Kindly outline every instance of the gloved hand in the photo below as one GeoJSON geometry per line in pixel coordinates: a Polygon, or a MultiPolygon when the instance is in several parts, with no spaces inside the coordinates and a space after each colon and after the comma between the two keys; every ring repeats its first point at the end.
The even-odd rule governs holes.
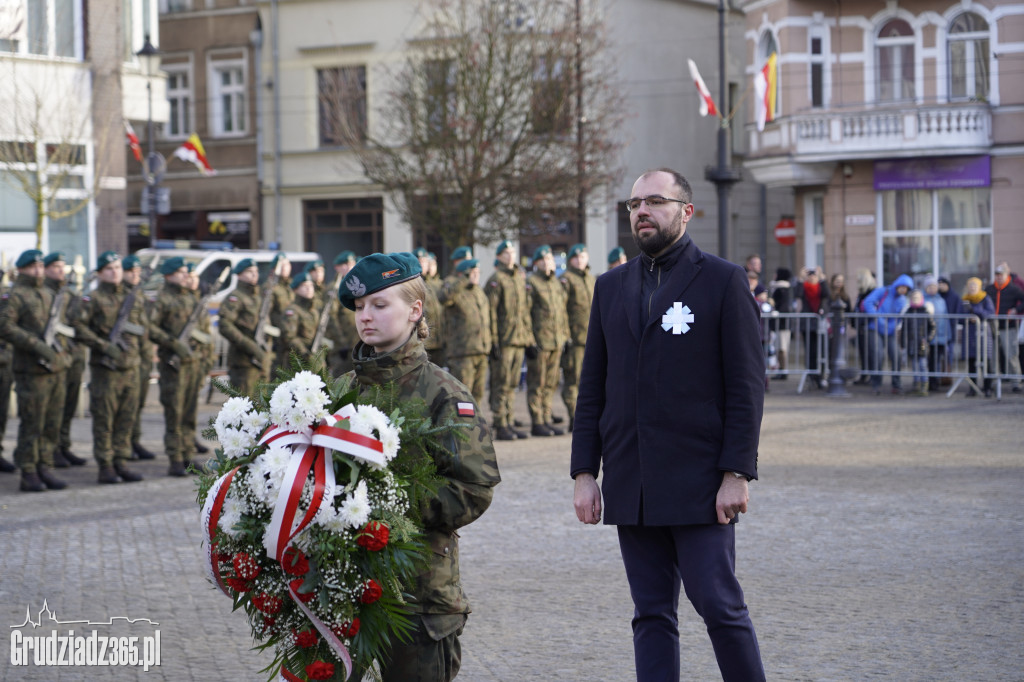
{"type": "Polygon", "coordinates": [[[176,356],[182,359],[189,359],[192,355],[192,350],[189,344],[179,339],[175,339],[172,343],[172,348],[176,356]]]}
{"type": "Polygon", "coordinates": [[[538,357],[540,352],[539,347],[535,345],[530,346],[526,347],[525,352],[526,357],[530,360],[534,360],[538,357]]]}
{"type": "Polygon", "coordinates": [[[115,362],[122,356],[123,352],[121,348],[116,343],[108,343],[103,349],[103,354],[105,355],[115,362]]]}
{"type": "Polygon", "coordinates": [[[36,354],[43,360],[49,363],[53,363],[57,359],[57,354],[55,350],[40,339],[35,345],[34,349],[36,354]]]}
{"type": "Polygon", "coordinates": [[[490,355],[491,359],[496,361],[500,361],[501,357],[501,352],[500,348],[497,344],[493,344],[491,348],[490,355]]]}

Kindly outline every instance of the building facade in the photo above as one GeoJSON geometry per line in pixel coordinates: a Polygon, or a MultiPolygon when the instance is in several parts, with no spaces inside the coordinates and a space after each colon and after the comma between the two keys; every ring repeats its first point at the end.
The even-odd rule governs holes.
{"type": "Polygon", "coordinates": [[[778,60],[776,115],[760,132],[752,122],[747,126],[750,154],[745,166],[763,184],[793,191],[797,231],[794,260],[801,265],[822,265],[827,272],[853,273],[867,267],[883,282],[892,282],[899,274],[949,276],[958,291],[972,275],[989,282],[995,265],[1006,260],[1018,273],[1024,265],[1024,235],[1017,218],[1024,205],[1024,73],[1017,66],[1024,57],[1024,4],[1010,0],[908,1],[858,0],[833,4],[788,0],[756,0],[745,4],[748,74],[754,75],[774,51],[778,60]]]}

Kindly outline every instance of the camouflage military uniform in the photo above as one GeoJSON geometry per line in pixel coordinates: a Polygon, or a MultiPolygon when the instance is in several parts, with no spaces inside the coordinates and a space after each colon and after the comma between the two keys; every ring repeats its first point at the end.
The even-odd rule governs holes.
{"type": "Polygon", "coordinates": [[[197,409],[197,376],[199,372],[199,361],[202,351],[194,337],[183,341],[180,337],[198,301],[196,293],[172,282],[165,282],[150,310],[149,323],[149,336],[157,346],[160,402],[163,407],[165,424],[164,443],[165,451],[171,463],[186,464],[191,461],[195,448],[195,426],[193,417],[191,429],[186,427],[187,415],[194,415],[197,409]]]}
{"type": "Polygon", "coordinates": [[[445,281],[439,298],[443,300],[445,328],[448,332],[447,361],[449,371],[469,388],[478,404],[483,403],[488,364],[487,358],[492,345],[490,305],[482,289],[468,281],[467,277],[460,277],[451,282],[445,281]]]}
{"type": "Polygon", "coordinates": [[[567,309],[570,332],[569,343],[562,357],[563,381],[562,398],[568,411],[571,429],[573,423],[578,392],[578,386],[587,335],[595,282],[595,278],[590,272],[589,266],[582,270],[569,266],[563,274],[561,280],[567,295],[567,309]]]}
{"type": "Polygon", "coordinates": [[[259,321],[259,312],[261,301],[259,291],[254,285],[239,282],[237,287],[221,305],[218,325],[220,334],[230,343],[227,360],[229,380],[234,387],[246,394],[252,394],[259,382],[268,379],[270,357],[262,351],[254,339],[254,335],[259,321]]]}
{"type": "MultiPolygon", "coordinates": [[[[147,333],[140,341],[140,360],[138,376],[139,394],[135,419],[133,426],[131,440],[134,446],[140,443],[142,433],[141,429],[142,413],[148,394],[153,366],[153,361],[155,350],[155,345],[149,337],[149,318],[151,313],[153,300],[144,300],[144,309],[146,316],[146,323],[147,333]]],[[[128,284],[125,288],[130,288],[128,284]]]]}
{"type": "Polygon", "coordinates": [[[360,343],[356,349],[353,376],[364,391],[383,384],[395,383],[400,399],[421,399],[427,404],[434,425],[449,421],[470,425],[465,441],[452,436],[449,441],[450,456],[436,459],[438,472],[446,481],[421,509],[426,544],[432,549],[430,567],[418,577],[415,585],[405,586],[413,598],[409,605],[417,628],[412,642],[396,644],[389,659],[382,664],[383,679],[387,681],[450,680],[460,668],[461,652],[457,637],[466,621],[470,606],[460,581],[458,553],[458,529],[476,520],[490,506],[494,487],[501,480],[489,430],[466,387],[453,377],[428,361],[423,343],[414,336],[402,346],[388,354],[374,355],[370,348],[360,343]]]}
{"type": "MultiPolygon", "coordinates": [[[[190,438],[193,445],[198,442],[197,433],[198,406],[202,390],[216,361],[216,350],[214,345],[211,318],[204,302],[204,309],[201,313],[194,328],[199,332],[193,335],[192,342],[196,359],[196,370],[193,375],[193,386],[189,389],[193,397],[191,401],[191,410],[183,415],[183,438],[190,438]]],[[[192,291],[197,306],[202,300],[202,294],[198,291],[192,291]]]]}
{"type": "MultiPolygon", "coordinates": [[[[60,428],[55,443],[55,450],[70,450],[71,442],[70,432],[71,422],[77,407],[84,369],[85,355],[84,346],[63,335],[57,335],[58,343],[69,358],[68,368],[62,372],[64,383],[59,395],[54,397],[54,404],[60,406],[59,423],[60,428]]],[[[73,323],[79,303],[79,294],[65,282],[44,278],[44,284],[56,297],[63,289],[64,293],[63,311],[60,315],[60,321],[70,327],[73,323]]]]}
{"type": "Polygon", "coordinates": [[[2,444],[6,429],[10,407],[10,398],[13,386],[12,351],[10,344],[4,341],[0,341],[0,456],[4,450],[2,444]]]}
{"type": "Polygon", "coordinates": [[[525,347],[535,345],[531,326],[529,304],[523,273],[517,266],[508,267],[499,263],[484,288],[491,307],[491,321],[492,339],[500,349],[500,360],[492,380],[490,402],[495,428],[510,427],[514,424],[514,397],[524,358],[525,347]]]}
{"type": "Polygon", "coordinates": [[[539,424],[548,425],[552,423],[551,407],[554,393],[558,385],[562,349],[569,337],[569,328],[566,310],[566,296],[563,286],[555,275],[536,271],[529,276],[526,287],[529,297],[533,332],[538,350],[536,358],[527,359],[527,401],[532,422],[535,426],[539,424]]]}
{"type": "Polygon", "coordinates": [[[142,339],[146,326],[145,306],[142,298],[136,297],[127,318],[142,334],[123,333],[122,337],[123,347],[119,349],[109,338],[129,291],[124,285],[101,282],[93,292],[83,295],[75,322],[76,336],[91,349],[90,358],[90,409],[93,421],[93,444],[94,456],[102,468],[124,464],[131,456],[131,425],[136,415],[139,387],[138,377],[142,339]]]}
{"type": "MultiPolygon", "coordinates": [[[[290,286],[290,278],[280,277],[271,289],[272,302],[270,316],[270,323],[274,326],[280,328],[285,311],[295,298],[294,293],[290,286]]],[[[274,358],[271,372],[271,376],[275,376],[278,368],[282,366],[282,360],[287,365],[288,348],[284,346],[281,338],[276,338],[273,343],[274,358]]]]}
{"type": "Polygon", "coordinates": [[[354,312],[343,306],[341,306],[336,297],[332,300],[333,312],[328,326],[327,337],[334,345],[328,356],[328,362],[332,376],[339,376],[352,370],[352,350],[359,341],[354,312]]]}
{"type": "MultiPolygon", "coordinates": [[[[43,284],[43,279],[19,273],[10,291],[4,294],[5,303],[0,314],[0,336],[13,345],[12,368],[18,409],[19,427],[14,459],[23,473],[34,474],[42,467],[49,468],[53,466],[53,452],[57,445],[63,411],[66,371],[72,360],[69,353],[61,352],[49,363],[52,371],[39,363],[48,353],[42,338],[50,316],[54,290],[43,284]]],[[[67,319],[64,312],[60,319],[67,319]]]]}
{"type": "Polygon", "coordinates": [[[436,276],[424,279],[428,298],[424,301],[424,315],[429,327],[430,333],[424,344],[431,362],[443,367],[446,363],[445,351],[448,337],[445,327],[443,309],[439,299],[443,282],[439,277],[436,276]]]}
{"type": "Polygon", "coordinates": [[[288,366],[290,353],[294,353],[307,363],[311,356],[311,349],[319,320],[319,316],[313,313],[313,299],[306,299],[297,295],[294,300],[285,310],[280,323],[281,336],[280,340],[285,350],[282,357],[278,357],[277,366],[288,366]]]}

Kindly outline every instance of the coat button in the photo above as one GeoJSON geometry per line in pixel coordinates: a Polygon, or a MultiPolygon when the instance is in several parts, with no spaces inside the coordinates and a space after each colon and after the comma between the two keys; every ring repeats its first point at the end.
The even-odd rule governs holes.
{"type": "Polygon", "coordinates": [[[444,553],[446,556],[449,552],[449,548],[447,545],[444,549],[444,553]]]}

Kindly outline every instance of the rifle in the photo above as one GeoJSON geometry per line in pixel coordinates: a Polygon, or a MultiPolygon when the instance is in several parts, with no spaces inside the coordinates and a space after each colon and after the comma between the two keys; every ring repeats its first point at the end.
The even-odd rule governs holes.
{"type": "MultiPolygon", "coordinates": [[[[159,255],[156,255],[147,267],[143,267],[139,283],[128,292],[121,306],[117,317],[109,335],[108,340],[124,351],[129,347],[124,335],[129,334],[140,337],[146,334],[146,330],[144,326],[130,322],[129,318],[134,305],[146,282],[152,274],[159,259],[159,255]]],[[[111,370],[117,370],[116,363],[109,357],[103,354],[98,363],[111,370]]]]}
{"type": "MultiPolygon", "coordinates": [[[[315,354],[323,345],[327,345],[329,349],[333,349],[333,342],[325,337],[328,324],[329,324],[330,314],[333,309],[334,300],[328,295],[319,316],[317,329],[312,341],[310,349],[310,354],[315,354]]],[[[326,291],[329,292],[333,291],[337,294],[337,288],[339,284],[339,278],[336,278],[326,291]]]]}
{"type": "MultiPolygon", "coordinates": [[[[187,342],[191,338],[204,345],[212,343],[212,337],[196,328],[198,322],[205,311],[209,302],[219,291],[221,286],[230,273],[230,266],[226,266],[216,281],[210,286],[208,291],[195,305],[186,323],[178,337],[178,341],[187,342]]],[[[170,367],[176,370],[180,367],[180,358],[176,355],[172,355],[167,362],[170,367]]]]}
{"type": "MultiPolygon", "coordinates": [[[[254,339],[263,356],[271,352],[272,345],[268,337],[280,338],[280,329],[270,324],[269,317],[273,296],[273,290],[279,279],[280,262],[270,274],[266,280],[257,323],[254,333],[254,339]]],[[[255,367],[263,368],[263,361],[254,357],[250,360],[255,367]]]]}
{"type": "MultiPolygon", "coordinates": [[[[67,288],[63,287],[60,291],[55,294],[52,302],[49,317],[43,335],[44,343],[59,353],[65,352],[58,340],[56,336],[60,335],[70,339],[75,337],[75,330],[69,326],[60,321],[60,316],[67,298],[67,288]]],[[[56,371],[51,362],[39,357],[38,363],[51,372],[56,371]]]]}

